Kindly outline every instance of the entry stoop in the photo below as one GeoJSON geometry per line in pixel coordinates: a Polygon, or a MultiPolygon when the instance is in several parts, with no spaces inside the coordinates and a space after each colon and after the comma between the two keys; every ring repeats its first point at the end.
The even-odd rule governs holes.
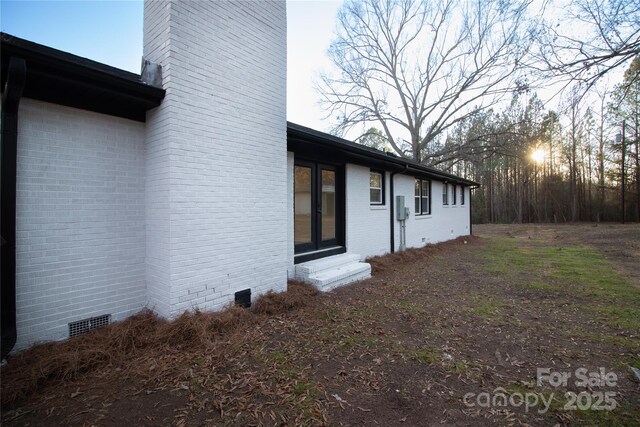
{"type": "Polygon", "coordinates": [[[341,254],[299,264],[295,265],[295,275],[296,279],[313,285],[321,291],[329,291],[337,287],[342,286],[357,281],[366,279],[371,277],[371,266],[367,263],[360,262],[360,256],[355,254],[341,254]]]}

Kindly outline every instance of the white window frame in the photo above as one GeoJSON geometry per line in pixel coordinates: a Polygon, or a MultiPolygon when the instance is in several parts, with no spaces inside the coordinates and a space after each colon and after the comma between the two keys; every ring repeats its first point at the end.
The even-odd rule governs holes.
{"type": "Polygon", "coordinates": [[[431,192],[431,181],[426,179],[415,178],[414,185],[414,212],[416,216],[423,215],[431,215],[431,200],[430,196],[431,192]],[[422,206],[423,206],[422,202],[425,198],[427,201],[427,212],[423,211],[422,206]],[[415,195],[415,182],[419,183],[419,195],[415,195]],[[416,211],[416,207],[415,202],[418,202],[417,206],[418,208],[416,211]],[[425,187],[426,183],[426,196],[424,192],[425,187]]]}
{"type": "Polygon", "coordinates": [[[449,197],[448,186],[450,186],[446,183],[443,183],[442,200],[443,207],[444,206],[448,206],[449,204],[449,197]]]}
{"type": "Polygon", "coordinates": [[[374,170],[370,170],[370,189],[369,193],[370,197],[370,205],[376,206],[385,205],[385,194],[384,190],[385,178],[385,173],[381,171],[374,170]],[[373,187],[371,184],[371,177],[373,174],[380,175],[380,187],[373,187]],[[371,199],[371,190],[380,190],[380,201],[375,201],[371,199]]]}

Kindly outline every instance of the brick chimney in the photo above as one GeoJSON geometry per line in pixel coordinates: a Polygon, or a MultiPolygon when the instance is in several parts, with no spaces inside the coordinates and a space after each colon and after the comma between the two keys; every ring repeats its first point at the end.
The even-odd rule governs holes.
{"type": "Polygon", "coordinates": [[[232,302],[236,291],[251,289],[254,296],[272,289],[277,291],[286,289],[287,255],[286,48],[286,6],[284,1],[261,2],[144,0],[144,60],[159,64],[166,96],[160,107],[148,113],[146,133],[146,277],[149,306],[163,316],[175,316],[188,309],[217,310],[232,302]]]}

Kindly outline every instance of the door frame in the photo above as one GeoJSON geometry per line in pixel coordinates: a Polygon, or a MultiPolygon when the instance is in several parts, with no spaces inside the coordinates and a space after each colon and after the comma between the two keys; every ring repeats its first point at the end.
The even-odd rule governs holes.
{"type": "Polygon", "coordinates": [[[295,167],[299,166],[311,168],[311,231],[312,237],[311,242],[294,244],[294,259],[295,263],[303,262],[308,260],[345,252],[345,170],[344,165],[335,163],[303,158],[295,158],[293,175],[294,183],[293,199],[294,210],[293,214],[295,219],[295,167]],[[335,174],[335,238],[322,241],[322,229],[320,209],[322,203],[321,178],[322,170],[332,170],[335,174]]]}

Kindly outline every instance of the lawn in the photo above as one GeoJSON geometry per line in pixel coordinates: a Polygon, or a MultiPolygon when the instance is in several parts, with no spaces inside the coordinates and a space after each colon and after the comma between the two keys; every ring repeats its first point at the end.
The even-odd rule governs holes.
{"type": "Polygon", "coordinates": [[[222,314],[186,315],[172,325],[148,313],[77,339],[24,352],[2,368],[2,425],[242,425],[438,425],[638,425],[640,421],[640,386],[628,366],[640,367],[640,284],[635,267],[639,261],[640,226],[597,227],[578,225],[570,226],[476,226],[476,236],[372,260],[373,278],[320,296],[304,286],[293,284],[289,294],[262,299],[252,313],[238,308],[222,314]],[[554,385],[554,375],[570,375],[565,384],[554,385]],[[588,388],[579,383],[581,374],[591,380],[588,388]],[[550,375],[537,384],[537,370],[550,375]]]}

